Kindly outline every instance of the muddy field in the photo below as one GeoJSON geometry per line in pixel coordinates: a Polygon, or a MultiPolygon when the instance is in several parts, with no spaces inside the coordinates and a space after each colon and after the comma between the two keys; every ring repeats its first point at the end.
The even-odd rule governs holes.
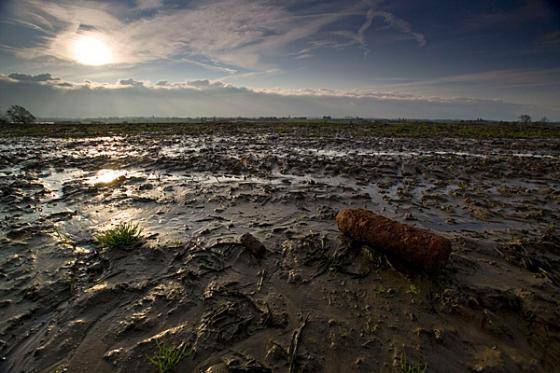
{"type": "Polygon", "coordinates": [[[178,135],[148,133],[123,136],[65,138],[41,136],[0,137],[0,372],[156,372],[148,359],[172,347],[185,351],[176,372],[406,372],[416,368],[430,372],[553,372],[560,364],[560,138],[550,138],[380,137],[362,129],[358,135],[347,131],[319,131],[312,134],[304,128],[280,132],[274,125],[245,133],[209,130],[178,135]],[[439,274],[427,274],[406,266],[375,248],[352,242],[339,234],[334,218],[339,208],[363,207],[399,221],[438,232],[453,241],[453,252],[447,268],[439,274]],[[96,244],[95,235],[124,222],[138,223],[143,230],[144,244],[130,249],[106,249],[96,244]],[[265,257],[255,258],[238,240],[241,234],[250,233],[266,245],[265,257]]]}

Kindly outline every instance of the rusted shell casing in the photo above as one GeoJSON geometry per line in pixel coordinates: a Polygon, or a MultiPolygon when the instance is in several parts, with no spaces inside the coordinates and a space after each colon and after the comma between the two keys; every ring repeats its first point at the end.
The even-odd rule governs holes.
{"type": "Polygon", "coordinates": [[[341,232],[355,240],[363,242],[380,249],[412,265],[419,266],[428,271],[436,271],[442,269],[448,261],[451,250],[451,243],[448,239],[429,231],[400,223],[365,209],[344,209],[337,214],[336,221],[341,232]]]}

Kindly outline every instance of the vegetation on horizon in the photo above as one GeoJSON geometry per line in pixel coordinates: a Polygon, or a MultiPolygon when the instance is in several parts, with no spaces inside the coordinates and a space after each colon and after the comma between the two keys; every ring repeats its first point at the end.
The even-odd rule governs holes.
{"type": "Polygon", "coordinates": [[[0,123],[13,123],[30,124],[35,122],[36,118],[33,114],[23,107],[18,105],[11,105],[8,109],[4,115],[0,115],[0,123]]]}

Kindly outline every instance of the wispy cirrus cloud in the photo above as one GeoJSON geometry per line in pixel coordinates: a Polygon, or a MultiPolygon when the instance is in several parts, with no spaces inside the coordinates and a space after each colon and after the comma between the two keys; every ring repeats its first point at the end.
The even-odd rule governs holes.
{"type": "Polygon", "coordinates": [[[419,80],[392,84],[393,87],[439,85],[454,84],[471,85],[485,87],[500,87],[504,88],[521,87],[529,88],[547,86],[560,88],[560,68],[535,68],[531,69],[523,68],[509,69],[485,71],[482,72],[445,76],[433,79],[419,80]]]}
{"type": "Polygon", "coordinates": [[[547,32],[537,39],[536,44],[538,47],[545,48],[549,48],[560,47],[560,30],[556,30],[556,31],[547,32]]]}
{"type": "Polygon", "coordinates": [[[414,31],[412,25],[408,22],[398,17],[391,13],[384,11],[372,11],[372,17],[379,17],[383,18],[386,24],[390,27],[392,27],[399,31],[408,39],[412,39],[416,41],[420,47],[426,46],[427,42],[426,37],[422,33],[414,31]]]}
{"type": "Polygon", "coordinates": [[[161,0],[137,0],[136,3],[136,8],[140,10],[151,10],[159,8],[163,6],[163,1],[161,0]]]}
{"type": "MultiPolygon", "coordinates": [[[[82,35],[91,35],[109,45],[113,53],[112,63],[130,65],[159,60],[173,60],[187,62],[204,68],[233,73],[241,70],[268,69],[274,67],[273,57],[290,52],[293,42],[308,42],[307,55],[315,48],[338,48],[356,45],[367,51],[367,33],[376,17],[383,19],[386,25],[401,33],[417,39],[420,46],[426,43],[422,34],[414,32],[409,23],[390,13],[377,10],[378,2],[350,1],[336,3],[336,8],[329,11],[307,11],[304,15],[295,12],[283,2],[274,0],[260,1],[238,0],[193,1],[182,7],[164,7],[160,0],[139,0],[134,5],[81,1],[61,1],[21,0],[13,4],[13,16],[11,21],[40,32],[41,38],[33,46],[20,47],[13,50],[20,58],[32,58],[49,56],[68,61],[74,60],[73,43],[82,35]],[[358,30],[338,29],[333,32],[324,29],[350,17],[364,17],[364,22],[358,30]],[[339,38],[339,41],[321,41],[320,35],[324,32],[339,38]]],[[[295,53],[294,58],[305,58],[305,52],[295,53]]]]}
{"type": "Polygon", "coordinates": [[[383,22],[375,28],[378,30],[390,30],[394,32],[399,36],[394,39],[403,40],[407,40],[411,39],[417,42],[419,47],[424,47],[427,43],[427,39],[423,33],[415,31],[410,23],[390,12],[381,10],[379,8],[383,1],[375,0],[363,0],[362,2],[366,7],[365,13],[359,14],[365,18],[357,30],[336,30],[328,32],[323,39],[313,40],[309,41],[307,47],[294,54],[296,59],[302,59],[312,57],[313,55],[312,51],[319,49],[341,49],[356,45],[362,49],[366,58],[370,51],[367,32],[376,24],[376,19],[383,22]]]}
{"type": "Polygon", "coordinates": [[[103,3],[81,2],[60,2],[29,0],[22,0],[14,5],[15,21],[43,32],[42,40],[38,45],[18,50],[21,57],[53,56],[63,60],[73,60],[72,51],[69,47],[80,34],[92,32],[106,41],[116,53],[114,62],[134,64],[163,59],[185,58],[195,61],[200,56],[217,66],[231,66],[243,68],[254,68],[264,64],[262,59],[275,48],[282,48],[291,42],[309,37],[322,27],[344,16],[336,13],[320,15],[308,20],[295,16],[277,2],[256,2],[245,0],[194,2],[188,7],[177,9],[160,8],[161,3],[157,1],[142,1],[132,7],[110,5],[103,3]],[[155,9],[157,13],[147,16],[135,12],[147,9],[155,9]]]}

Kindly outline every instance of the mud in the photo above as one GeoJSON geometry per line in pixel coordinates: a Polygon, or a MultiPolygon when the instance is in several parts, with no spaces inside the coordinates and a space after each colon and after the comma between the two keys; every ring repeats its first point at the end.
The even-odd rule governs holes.
{"type": "Polygon", "coordinates": [[[560,139],[460,139],[356,137],[344,132],[332,137],[307,137],[305,132],[284,134],[268,129],[259,134],[241,136],[224,133],[176,136],[152,135],[71,139],[40,137],[0,138],[0,370],[7,372],[154,372],[146,357],[155,353],[157,342],[173,345],[187,343],[192,353],[181,361],[176,371],[317,372],[399,372],[402,359],[428,365],[428,372],[479,372],[555,371],[560,361],[560,139]],[[398,221],[437,232],[452,241],[453,252],[444,271],[428,275],[384,255],[380,250],[351,242],[339,234],[334,217],[341,208],[366,208],[398,221]],[[133,250],[107,250],[95,246],[94,234],[123,222],[137,222],[144,230],[145,244],[133,250]],[[255,256],[240,237],[249,232],[260,255],[255,256]]]}

